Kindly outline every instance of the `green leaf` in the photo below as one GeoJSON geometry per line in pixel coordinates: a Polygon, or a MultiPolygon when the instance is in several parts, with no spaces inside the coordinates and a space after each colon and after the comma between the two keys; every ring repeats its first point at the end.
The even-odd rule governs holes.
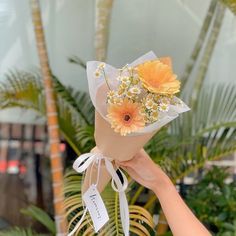
{"type": "Polygon", "coordinates": [[[39,235],[43,236],[43,234],[39,234],[34,232],[33,230],[29,228],[27,229],[23,229],[16,227],[13,228],[8,230],[0,231],[0,236],[41,236],[39,235]]]}
{"type": "MultiPolygon", "coordinates": [[[[73,171],[68,170],[65,176],[65,190],[64,190],[66,198],[65,199],[65,205],[69,223],[70,230],[72,230],[81,217],[83,213],[83,206],[81,196],[81,184],[82,176],[73,171]]],[[[110,220],[101,230],[98,235],[123,235],[123,233],[120,216],[119,209],[119,204],[118,193],[113,190],[109,185],[102,193],[102,197],[107,208],[110,220]]],[[[143,208],[139,206],[132,205],[129,206],[130,214],[130,231],[138,235],[150,235],[154,226],[153,222],[152,217],[148,211],[143,208]]],[[[92,225],[91,220],[89,216],[86,216],[81,226],[77,231],[76,235],[88,235],[90,236],[95,235],[92,225]]],[[[129,190],[128,192],[128,198],[129,196],[129,190]]]]}
{"type": "Polygon", "coordinates": [[[35,206],[32,205],[26,208],[27,209],[22,209],[21,212],[22,213],[31,217],[43,225],[48,229],[48,231],[54,235],[56,234],[56,229],[54,221],[51,218],[46,212],[39,208],[35,206]]]}
{"type": "MultiPolygon", "coordinates": [[[[74,92],[70,89],[67,88],[54,76],[54,90],[56,94],[59,123],[60,129],[66,140],[73,149],[79,155],[86,150],[87,146],[83,150],[83,145],[77,140],[76,136],[80,128],[89,125],[93,124],[94,116],[94,109],[88,94],[84,92],[74,92]]],[[[42,82],[41,76],[38,71],[24,72],[26,71],[15,70],[7,73],[0,83],[0,109],[13,108],[18,107],[24,109],[29,109],[34,111],[41,117],[46,117],[45,101],[44,88],[42,82]]]]}

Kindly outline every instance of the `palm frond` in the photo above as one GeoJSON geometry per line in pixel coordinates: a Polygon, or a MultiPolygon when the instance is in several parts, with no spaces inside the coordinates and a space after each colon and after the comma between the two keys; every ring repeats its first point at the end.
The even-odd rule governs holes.
{"type": "Polygon", "coordinates": [[[61,101],[65,102],[73,108],[74,111],[75,109],[80,116],[81,116],[81,121],[82,119],[86,125],[93,123],[93,107],[89,96],[88,93],[84,92],[74,92],[72,88],[68,88],[63,85],[56,77],[53,78],[54,82],[54,88],[56,92],[59,96],[58,96],[61,101]]]}
{"type": "MultiPolygon", "coordinates": [[[[44,117],[46,113],[45,106],[45,98],[44,91],[42,83],[41,76],[38,72],[12,71],[11,70],[0,84],[0,109],[12,108],[17,107],[24,109],[30,109],[35,111],[39,116],[44,117]]],[[[91,124],[93,119],[94,113],[90,99],[88,99],[88,95],[83,92],[74,94],[76,95],[73,98],[73,93],[63,85],[62,85],[58,79],[54,77],[54,84],[55,92],[57,96],[57,106],[58,110],[59,120],[60,129],[64,136],[66,140],[71,146],[78,155],[84,151],[80,144],[76,139],[76,135],[78,131],[78,127],[82,127],[87,124],[91,124]],[[82,99],[79,101],[76,99],[82,99]]]]}
{"type": "Polygon", "coordinates": [[[79,127],[78,126],[78,130],[76,136],[77,141],[79,142],[81,146],[83,151],[85,152],[89,152],[94,146],[96,146],[95,140],[94,137],[94,126],[92,125],[87,125],[89,126],[79,127]]]}
{"type": "MultiPolygon", "coordinates": [[[[76,224],[79,220],[83,212],[83,206],[81,198],[81,183],[82,177],[73,171],[68,171],[65,177],[65,195],[66,197],[65,202],[65,206],[67,210],[67,214],[69,221],[69,226],[71,230],[76,224]]],[[[109,186],[102,192],[102,197],[107,208],[110,219],[108,224],[100,231],[98,235],[123,235],[123,232],[119,212],[119,203],[118,194],[109,186]]],[[[139,206],[133,205],[129,206],[130,212],[130,231],[138,235],[150,235],[154,226],[152,218],[149,212],[143,208],[139,206]]],[[[95,235],[92,226],[91,219],[87,216],[78,230],[76,235],[95,235]]]]}
{"type": "Polygon", "coordinates": [[[39,235],[43,236],[43,234],[40,234],[36,233],[31,229],[30,228],[26,229],[22,229],[18,227],[14,227],[14,228],[8,230],[0,231],[0,236],[41,236],[39,235]]]}
{"type": "Polygon", "coordinates": [[[168,130],[167,126],[165,127],[164,127],[155,134],[149,142],[145,145],[145,149],[150,156],[153,157],[158,155],[163,156],[165,152],[166,148],[165,146],[168,142],[171,137],[169,133],[168,134],[168,130]]]}
{"type": "Polygon", "coordinates": [[[76,64],[80,66],[85,69],[86,69],[86,62],[85,62],[80,58],[76,56],[72,56],[68,58],[69,62],[72,63],[76,64]]]}
{"type": "Polygon", "coordinates": [[[48,231],[52,234],[54,235],[56,234],[56,230],[55,223],[47,213],[41,209],[35,206],[31,205],[26,208],[21,210],[21,214],[22,213],[33,218],[34,219],[38,222],[45,226],[48,231]]]}
{"type": "Polygon", "coordinates": [[[164,144],[165,146],[165,152],[161,153],[159,152],[154,159],[164,167],[175,180],[185,176],[189,174],[193,171],[205,165],[207,161],[214,160],[234,152],[236,149],[236,141],[235,137],[236,129],[236,86],[229,84],[220,84],[210,85],[210,84],[203,87],[199,95],[196,111],[192,115],[191,112],[184,114],[173,122],[170,127],[170,136],[164,144]]]}
{"type": "Polygon", "coordinates": [[[86,121],[87,126],[88,125],[90,125],[94,124],[94,115],[95,117],[94,107],[92,103],[89,95],[87,92],[79,91],[74,91],[73,88],[69,87],[68,89],[68,93],[71,94],[71,99],[72,97],[70,104],[75,104],[74,106],[76,110],[81,112],[81,114],[86,121]]]}

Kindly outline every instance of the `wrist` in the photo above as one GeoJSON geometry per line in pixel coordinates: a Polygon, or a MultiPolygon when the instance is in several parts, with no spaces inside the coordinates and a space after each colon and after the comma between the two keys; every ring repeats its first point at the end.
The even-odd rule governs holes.
{"type": "Polygon", "coordinates": [[[155,193],[158,198],[160,197],[167,192],[167,191],[172,189],[175,188],[175,187],[168,176],[165,174],[164,174],[155,181],[153,189],[152,189],[154,193],[155,193]]]}

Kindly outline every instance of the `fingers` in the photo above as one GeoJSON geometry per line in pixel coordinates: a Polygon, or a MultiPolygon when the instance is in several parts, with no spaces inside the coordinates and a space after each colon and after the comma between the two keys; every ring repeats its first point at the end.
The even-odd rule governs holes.
{"type": "Polygon", "coordinates": [[[138,182],[139,182],[140,177],[139,176],[132,168],[128,167],[121,166],[121,168],[125,170],[131,177],[133,179],[138,182]]]}
{"type": "Polygon", "coordinates": [[[150,159],[149,155],[147,153],[144,149],[142,149],[133,157],[135,158],[139,158],[150,159]]]}
{"type": "Polygon", "coordinates": [[[135,168],[139,167],[139,166],[144,164],[145,160],[149,159],[149,158],[148,154],[144,151],[144,149],[140,150],[131,160],[125,161],[116,161],[117,166],[118,165],[121,165],[125,167],[135,168]]]}
{"type": "Polygon", "coordinates": [[[133,164],[133,159],[132,159],[128,161],[122,161],[122,162],[120,161],[116,161],[116,163],[118,166],[127,167],[131,167],[133,164]]]}

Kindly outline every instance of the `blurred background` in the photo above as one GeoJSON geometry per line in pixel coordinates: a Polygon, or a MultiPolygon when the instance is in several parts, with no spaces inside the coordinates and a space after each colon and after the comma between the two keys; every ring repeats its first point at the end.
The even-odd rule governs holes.
{"type": "MultiPolygon", "coordinates": [[[[182,82],[182,90],[180,96],[192,109],[159,132],[145,147],[155,162],[159,164],[169,175],[175,183],[180,193],[195,213],[214,235],[236,236],[236,186],[235,182],[236,170],[236,142],[235,138],[236,128],[236,0],[148,0],[85,0],[49,0],[0,0],[0,186],[0,235],[57,235],[60,229],[57,223],[53,191],[53,164],[50,165],[50,148],[48,130],[46,123],[47,112],[45,106],[47,99],[41,71],[46,63],[40,63],[40,48],[36,46],[38,21],[31,15],[37,12],[41,15],[48,58],[44,57],[49,62],[56,100],[60,133],[59,146],[63,168],[65,212],[69,222],[66,227],[73,228],[80,216],[81,209],[80,181],[82,177],[75,174],[70,168],[76,156],[90,150],[94,145],[93,133],[94,127],[94,110],[89,97],[86,75],[86,60],[101,60],[119,68],[149,51],[153,51],[158,56],[171,56],[174,70],[182,82]]],[[[133,213],[144,220],[130,219],[139,223],[131,229],[131,235],[171,235],[157,199],[150,191],[131,181],[128,193],[129,203],[141,207],[133,213]]],[[[103,194],[110,214],[115,217],[117,224],[110,223],[105,229],[122,233],[119,215],[114,213],[116,208],[114,201],[117,196],[108,187],[103,194]]],[[[82,228],[78,230],[77,235],[93,235],[90,224],[86,221],[82,228]]]]}

